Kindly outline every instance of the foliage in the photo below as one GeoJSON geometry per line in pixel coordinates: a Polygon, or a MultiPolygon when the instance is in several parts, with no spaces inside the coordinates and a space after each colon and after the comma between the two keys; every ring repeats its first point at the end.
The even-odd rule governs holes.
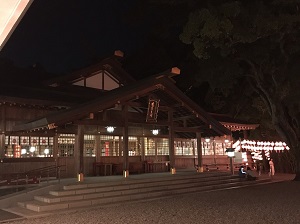
{"type": "Polygon", "coordinates": [[[233,89],[241,79],[247,82],[246,88],[252,91],[253,97],[253,105],[263,113],[267,111],[276,130],[280,137],[290,146],[297,161],[297,170],[300,174],[300,146],[299,142],[300,136],[300,106],[299,102],[300,92],[299,88],[300,80],[298,73],[300,66],[300,21],[299,0],[293,0],[285,1],[281,0],[265,1],[261,0],[247,1],[208,1],[205,7],[194,9],[191,13],[180,37],[183,42],[193,46],[195,56],[199,58],[199,69],[197,73],[198,80],[208,80],[214,89],[233,89]],[[254,96],[260,96],[259,100],[254,96]]]}

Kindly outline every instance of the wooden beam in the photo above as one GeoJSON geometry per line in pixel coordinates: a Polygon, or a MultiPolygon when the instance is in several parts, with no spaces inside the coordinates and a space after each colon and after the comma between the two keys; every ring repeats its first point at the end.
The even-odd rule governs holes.
{"type": "MultiPolygon", "coordinates": [[[[124,126],[124,122],[112,120],[112,121],[93,120],[88,119],[86,120],[78,120],[73,122],[74,125],[90,125],[107,126],[115,126],[122,127],[124,126]]],[[[163,126],[167,126],[171,124],[167,121],[158,121],[155,123],[148,123],[144,120],[136,119],[129,119],[128,122],[128,124],[141,124],[146,126],[151,125],[163,126]]]]}
{"type": "Polygon", "coordinates": [[[147,104],[142,104],[141,102],[129,101],[131,102],[127,102],[126,104],[131,107],[134,107],[147,109],[147,104]]]}
{"type": "Polygon", "coordinates": [[[128,122],[128,123],[133,124],[141,124],[146,126],[150,125],[163,126],[169,126],[170,124],[170,122],[166,121],[158,121],[154,123],[152,123],[144,121],[130,119],[128,122]]]}
{"type": "Polygon", "coordinates": [[[93,120],[89,119],[87,120],[78,120],[73,122],[73,124],[78,125],[90,125],[107,126],[117,126],[121,127],[124,126],[124,123],[120,121],[109,121],[97,120],[93,120]]]}
{"type": "Polygon", "coordinates": [[[164,111],[170,111],[174,110],[173,107],[162,105],[160,105],[159,108],[159,110],[164,111]]]}
{"type": "Polygon", "coordinates": [[[200,128],[188,127],[174,127],[174,132],[190,132],[192,133],[201,132],[201,129],[200,128]]]}
{"type": "Polygon", "coordinates": [[[173,118],[174,121],[181,121],[187,119],[193,118],[196,116],[192,115],[188,115],[186,116],[185,116],[173,118]]]}

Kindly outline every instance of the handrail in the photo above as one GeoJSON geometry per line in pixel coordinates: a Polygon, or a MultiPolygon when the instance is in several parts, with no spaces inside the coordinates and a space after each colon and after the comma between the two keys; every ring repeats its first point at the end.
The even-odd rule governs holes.
{"type": "MultiPolygon", "coordinates": [[[[212,163],[210,164],[203,164],[205,165],[202,165],[206,167],[206,171],[210,171],[211,169],[215,169],[219,170],[221,166],[222,167],[226,167],[227,170],[231,169],[230,168],[230,164],[225,163],[223,164],[212,163]]],[[[235,163],[234,165],[233,163],[233,168],[236,169],[237,169],[241,166],[245,166],[245,163],[235,163]]]]}
{"type": "Polygon", "coordinates": [[[48,166],[19,173],[9,173],[0,175],[1,177],[0,181],[0,185],[19,185],[23,184],[28,185],[26,184],[32,183],[36,184],[42,182],[44,177],[46,177],[47,184],[49,181],[50,177],[54,177],[59,180],[58,181],[60,184],[61,172],[61,168],[66,166],[64,165],[59,166],[55,165],[50,165],[52,166],[48,166]]]}

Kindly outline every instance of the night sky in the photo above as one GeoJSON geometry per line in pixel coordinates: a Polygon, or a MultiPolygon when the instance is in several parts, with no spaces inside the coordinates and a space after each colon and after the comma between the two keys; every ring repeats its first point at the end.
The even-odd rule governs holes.
{"type": "Polygon", "coordinates": [[[139,27],[130,25],[126,19],[135,2],[134,0],[90,0],[86,1],[80,0],[35,0],[0,53],[0,57],[12,60],[16,66],[24,67],[28,67],[38,63],[42,65],[47,72],[59,74],[69,72],[88,65],[98,59],[112,55],[115,50],[122,50],[127,55],[131,53],[143,43],[143,33],[139,27]]]}

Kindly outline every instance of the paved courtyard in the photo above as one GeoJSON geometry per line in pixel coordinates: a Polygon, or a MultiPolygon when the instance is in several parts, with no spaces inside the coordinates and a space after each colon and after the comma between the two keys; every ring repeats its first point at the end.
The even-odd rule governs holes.
{"type": "Polygon", "coordinates": [[[117,224],[127,224],[157,223],[166,224],[183,223],[187,224],[191,223],[210,223],[214,224],[239,223],[249,224],[258,223],[266,224],[273,223],[286,223],[293,224],[300,223],[300,182],[290,181],[268,184],[234,189],[182,195],[171,198],[166,198],[159,200],[153,200],[109,206],[91,208],[79,211],[74,211],[67,213],[60,213],[45,217],[25,220],[20,220],[8,223],[27,224],[33,224],[37,223],[50,224],[54,223],[67,224],[100,223],[108,224],[112,223],[117,224]]]}

